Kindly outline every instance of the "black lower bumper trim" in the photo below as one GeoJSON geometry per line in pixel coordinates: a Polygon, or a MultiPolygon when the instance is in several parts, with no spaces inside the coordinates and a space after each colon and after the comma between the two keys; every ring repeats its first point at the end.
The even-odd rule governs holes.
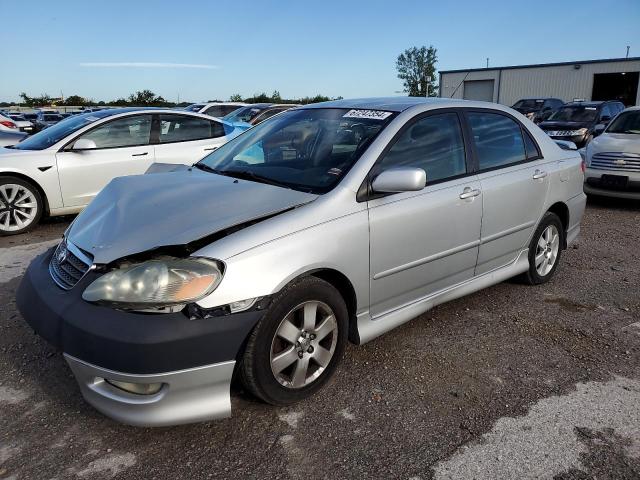
{"type": "Polygon", "coordinates": [[[108,369],[135,374],[162,373],[217,363],[237,359],[246,337],[265,312],[252,311],[205,319],[192,320],[182,313],[160,314],[149,314],[121,311],[88,303],[81,299],[82,292],[99,275],[90,271],[73,289],[67,291],[60,289],[49,276],[48,265],[53,249],[34,259],[27,270],[17,291],[17,306],[27,322],[37,333],[62,351],[86,362],[108,369]]]}

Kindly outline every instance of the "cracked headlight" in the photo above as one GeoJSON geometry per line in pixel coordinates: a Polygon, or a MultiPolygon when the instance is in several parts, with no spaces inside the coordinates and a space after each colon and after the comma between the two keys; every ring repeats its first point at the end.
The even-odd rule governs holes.
{"type": "Polygon", "coordinates": [[[131,265],[111,271],[100,277],[87,287],[82,296],[85,301],[126,309],[154,309],[184,304],[196,301],[208,295],[218,286],[222,278],[222,274],[217,262],[202,258],[189,258],[183,259],[170,258],[166,259],[157,259],[131,265]]]}

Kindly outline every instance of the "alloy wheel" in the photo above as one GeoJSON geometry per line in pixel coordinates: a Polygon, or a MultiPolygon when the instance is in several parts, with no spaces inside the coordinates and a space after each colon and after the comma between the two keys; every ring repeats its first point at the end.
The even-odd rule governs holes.
{"type": "Polygon", "coordinates": [[[330,307],[323,302],[315,301],[307,301],[297,306],[289,312],[279,324],[272,341],[270,355],[271,371],[278,382],[288,388],[298,389],[306,386],[318,379],[329,365],[334,355],[338,338],[338,324],[334,313],[330,307]]]}
{"type": "Polygon", "coordinates": [[[551,224],[543,231],[537,243],[535,258],[535,267],[538,274],[543,277],[549,274],[553,268],[556,262],[560,245],[560,237],[559,232],[556,226],[551,224]]]}
{"type": "Polygon", "coordinates": [[[13,232],[22,230],[28,227],[35,219],[38,212],[38,204],[34,193],[26,187],[22,185],[9,183],[0,185],[0,231],[9,232],[13,232]]]}

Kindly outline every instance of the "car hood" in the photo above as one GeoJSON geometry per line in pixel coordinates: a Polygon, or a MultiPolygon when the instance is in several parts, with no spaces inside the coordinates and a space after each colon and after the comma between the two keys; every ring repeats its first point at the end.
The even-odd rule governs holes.
{"type": "Polygon", "coordinates": [[[194,169],[184,171],[124,177],[113,179],[83,211],[72,224],[67,233],[67,237],[71,242],[92,255],[96,264],[106,264],[123,257],[165,246],[184,245],[234,226],[275,214],[287,209],[313,201],[316,195],[265,184],[222,176],[194,169]]]}
{"type": "MultiPolygon", "coordinates": [[[[46,156],[50,154],[45,150],[26,150],[14,148],[1,147],[0,150],[0,160],[6,160],[37,155],[46,156]]],[[[16,138],[16,143],[20,140],[28,136],[25,132],[11,132],[16,138]]]]}
{"type": "Polygon", "coordinates": [[[592,154],[600,152],[619,152],[640,154],[640,135],[628,134],[604,133],[593,139],[589,144],[589,153],[592,154]]]}
{"type": "Polygon", "coordinates": [[[587,122],[554,121],[545,121],[538,124],[538,126],[544,130],[574,130],[582,128],[588,128],[591,124],[587,122]]]}

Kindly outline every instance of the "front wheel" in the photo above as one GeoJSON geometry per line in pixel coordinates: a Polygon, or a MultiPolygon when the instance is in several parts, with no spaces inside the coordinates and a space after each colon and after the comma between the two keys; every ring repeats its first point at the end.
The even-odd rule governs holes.
{"type": "Polygon", "coordinates": [[[542,219],[532,238],[529,248],[528,256],[529,260],[529,269],[523,276],[524,282],[534,285],[545,283],[551,279],[555,272],[559,263],[561,255],[564,236],[564,231],[562,223],[559,217],[555,214],[551,212],[547,212],[542,219]]]}
{"type": "Polygon", "coordinates": [[[32,184],[19,178],[13,177],[0,177],[0,235],[14,235],[26,232],[35,226],[39,221],[42,215],[43,209],[43,201],[39,192],[32,184]]]}
{"type": "Polygon", "coordinates": [[[307,277],[284,289],[276,296],[262,319],[250,335],[240,367],[240,377],[245,387],[257,397],[268,403],[276,405],[288,405],[309,397],[321,388],[335,372],[345,348],[348,322],[348,312],[343,298],[331,284],[314,277],[307,277]]]}

